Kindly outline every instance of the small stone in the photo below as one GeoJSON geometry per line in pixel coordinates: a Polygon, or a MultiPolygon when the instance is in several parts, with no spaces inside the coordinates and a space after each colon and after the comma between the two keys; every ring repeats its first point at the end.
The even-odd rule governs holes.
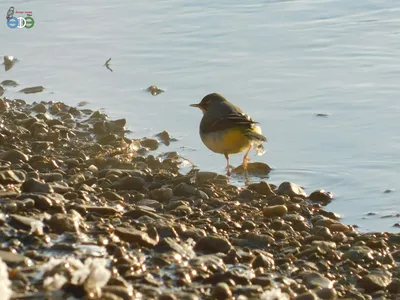
{"type": "Polygon", "coordinates": [[[42,92],[45,88],[42,86],[33,86],[35,87],[31,87],[25,88],[19,91],[26,94],[37,93],[42,92]]]}
{"type": "Polygon", "coordinates": [[[142,178],[140,177],[131,177],[127,176],[111,184],[111,188],[118,190],[133,190],[142,191],[147,190],[148,183],[142,178]]]}
{"type": "Polygon", "coordinates": [[[219,253],[217,252],[227,253],[231,248],[232,247],[229,241],[228,242],[225,238],[213,236],[206,236],[197,241],[197,242],[193,249],[196,251],[200,251],[208,253],[219,253]]]}
{"type": "Polygon", "coordinates": [[[153,86],[150,86],[145,90],[149,92],[154,96],[155,96],[165,91],[161,89],[156,86],[152,85],[153,86]]]}
{"type": "Polygon", "coordinates": [[[211,294],[212,299],[221,300],[225,300],[232,299],[232,292],[229,287],[227,283],[223,282],[219,282],[219,283],[215,285],[212,291],[212,296],[211,294]]]}
{"type": "Polygon", "coordinates": [[[18,83],[16,81],[12,80],[5,80],[1,82],[1,85],[4,86],[9,86],[14,87],[18,86],[18,83]]]}
{"type": "Polygon", "coordinates": [[[133,292],[129,289],[127,287],[115,285],[107,285],[101,288],[102,293],[108,293],[114,295],[118,297],[118,299],[125,300],[129,300],[133,299],[133,292]]]}
{"type": "Polygon", "coordinates": [[[7,264],[10,268],[22,264],[26,261],[27,257],[26,257],[22,255],[6,251],[0,250],[0,256],[1,260],[7,264]]]}
{"type": "Polygon", "coordinates": [[[327,192],[324,190],[316,190],[310,194],[308,198],[313,202],[317,202],[323,204],[321,205],[326,205],[330,203],[331,202],[333,198],[333,194],[331,192],[327,192]]]}
{"type": "Polygon", "coordinates": [[[318,300],[318,296],[314,293],[310,291],[308,292],[306,292],[299,295],[294,298],[294,300],[318,300]]]}
{"type": "Polygon", "coordinates": [[[274,238],[268,235],[264,234],[258,234],[251,232],[241,234],[238,238],[232,238],[232,241],[233,245],[241,247],[255,248],[260,249],[264,249],[275,242],[274,238]]]}
{"type": "Polygon", "coordinates": [[[29,217],[13,214],[10,215],[10,220],[9,224],[15,228],[20,229],[31,231],[32,223],[41,222],[36,219],[29,217]]]}
{"type": "Polygon", "coordinates": [[[317,289],[316,292],[317,296],[324,300],[333,300],[337,298],[337,293],[335,289],[333,288],[320,288],[322,289],[317,289]]]}
{"type": "Polygon", "coordinates": [[[37,104],[31,108],[32,110],[32,111],[40,113],[46,113],[47,109],[45,105],[41,103],[39,104],[37,104]]]}
{"type": "Polygon", "coordinates": [[[369,274],[362,276],[362,278],[358,282],[361,287],[365,289],[365,291],[369,293],[374,292],[379,290],[383,290],[391,283],[392,279],[392,274],[385,270],[376,269],[378,270],[372,270],[369,274]]]}
{"type": "Polygon", "coordinates": [[[301,187],[294,183],[288,182],[282,182],[278,188],[277,192],[282,195],[286,195],[290,197],[298,197],[305,198],[308,196],[307,195],[303,189],[301,187]]]}
{"type": "Polygon", "coordinates": [[[256,228],[257,226],[254,222],[247,220],[245,220],[242,224],[242,229],[247,230],[252,230],[256,228]]]}
{"type": "Polygon", "coordinates": [[[159,143],[156,139],[151,139],[147,138],[149,139],[144,139],[140,141],[140,143],[143,147],[147,148],[152,151],[158,149],[159,143]]]}
{"type": "Polygon", "coordinates": [[[163,202],[165,201],[169,201],[172,198],[173,194],[173,190],[170,188],[160,188],[152,190],[149,193],[149,197],[152,199],[163,202]]]}
{"type": "Polygon", "coordinates": [[[300,274],[300,275],[303,279],[304,284],[310,289],[315,288],[327,288],[331,289],[333,286],[333,282],[320,274],[316,272],[305,271],[301,273],[300,274]]]}
{"type": "Polygon", "coordinates": [[[354,246],[344,253],[344,258],[346,258],[354,262],[360,262],[364,260],[371,261],[374,259],[372,249],[366,246],[354,246]]]}
{"type": "Polygon", "coordinates": [[[197,189],[188,184],[184,183],[181,183],[175,187],[173,191],[173,194],[176,196],[191,196],[195,194],[196,190],[197,189]]]}
{"type": "Polygon", "coordinates": [[[51,186],[47,183],[43,183],[40,181],[33,178],[28,178],[21,186],[21,191],[25,193],[53,193],[53,190],[51,186]]]}
{"type": "Polygon", "coordinates": [[[394,294],[400,294],[400,279],[398,278],[393,278],[392,281],[387,288],[389,292],[393,293],[394,294]]]}
{"type": "Polygon", "coordinates": [[[261,253],[257,255],[252,263],[252,265],[254,269],[260,267],[264,268],[268,270],[276,268],[275,267],[275,262],[273,256],[267,256],[261,253]]]}
{"type": "Polygon", "coordinates": [[[73,216],[61,213],[56,213],[49,219],[51,220],[47,220],[47,223],[53,232],[60,234],[62,234],[66,232],[78,232],[79,230],[79,219],[75,216],[73,216]]]}
{"type": "Polygon", "coordinates": [[[142,246],[148,247],[152,247],[156,246],[159,241],[158,233],[155,238],[151,238],[148,234],[147,232],[141,231],[134,228],[127,228],[120,227],[116,228],[115,233],[119,238],[127,242],[132,243],[136,243],[142,246]]]}
{"type": "Polygon", "coordinates": [[[17,164],[21,162],[28,162],[29,159],[27,155],[20,151],[15,149],[0,153],[0,159],[8,161],[12,163],[17,164]]]}
{"type": "Polygon", "coordinates": [[[63,174],[53,172],[55,173],[40,173],[39,175],[40,179],[44,180],[46,182],[53,182],[62,181],[63,179],[63,174]]]}
{"type": "Polygon", "coordinates": [[[26,178],[25,172],[17,170],[11,171],[12,170],[9,170],[5,171],[0,171],[0,184],[6,185],[9,184],[18,184],[24,182],[26,178]]]}
{"type": "Polygon", "coordinates": [[[5,71],[9,71],[14,65],[18,60],[15,57],[11,56],[6,56],[2,57],[4,58],[5,71]]]}
{"type": "Polygon", "coordinates": [[[124,201],[124,198],[118,194],[114,192],[110,191],[105,191],[99,195],[99,197],[103,197],[108,200],[113,201],[124,201]]]}
{"type": "Polygon", "coordinates": [[[111,216],[113,216],[119,214],[118,210],[114,209],[116,208],[108,207],[90,206],[88,206],[84,205],[86,206],[81,206],[82,209],[88,212],[97,214],[104,217],[111,216]]]}
{"type": "Polygon", "coordinates": [[[270,186],[266,181],[260,181],[259,183],[255,183],[248,185],[247,189],[255,191],[260,194],[268,196],[273,195],[275,195],[270,186]]]}
{"type": "Polygon", "coordinates": [[[345,232],[349,231],[349,227],[341,223],[332,223],[334,224],[330,224],[328,227],[331,232],[345,232]]]}
{"type": "Polygon", "coordinates": [[[252,163],[248,163],[247,168],[247,170],[243,169],[243,165],[241,165],[233,169],[232,172],[233,173],[239,174],[246,173],[246,171],[247,171],[248,174],[256,176],[264,176],[269,174],[272,169],[271,167],[264,163],[260,162],[256,162],[252,163]]]}
{"type": "Polygon", "coordinates": [[[169,133],[165,130],[161,132],[157,134],[156,133],[156,137],[163,143],[167,146],[169,146],[171,141],[171,137],[169,133]]]}
{"type": "Polygon", "coordinates": [[[263,208],[263,213],[264,217],[270,218],[275,217],[281,217],[287,214],[288,212],[288,210],[286,206],[284,205],[275,205],[273,206],[267,206],[263,208]]]}

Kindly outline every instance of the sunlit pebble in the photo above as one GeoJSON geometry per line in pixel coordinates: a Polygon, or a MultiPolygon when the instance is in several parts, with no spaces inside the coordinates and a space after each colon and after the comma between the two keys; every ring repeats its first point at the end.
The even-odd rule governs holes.
{"type": "Polygon", "coordinates": [[[175,253],[173,257],[174,257],[175,260],[179,262],[180,261],[182,260],[182,256],[180,254],[176,253],[175,253]]]}

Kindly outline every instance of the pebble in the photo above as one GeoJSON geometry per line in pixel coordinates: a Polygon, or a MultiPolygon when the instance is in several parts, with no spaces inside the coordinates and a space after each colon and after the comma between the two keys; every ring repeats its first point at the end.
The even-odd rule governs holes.
{"type": "Polygon", "coordinates": [[[378,270],[372,270],[367,274],[361,277],[359,281],[358,280],[359,285],[363,288],[369,293],[385,289],[391,282],[392,278],[392,274],[389,272],[385,270],[381,269],[376,269],[378,270]]]}
{"type": "Polygon", "coordinates": [[[130,243],[135,243],[141,246],[149,247],[153,247],[156,246],[159,241],[158,232],[154,237],[150,237],[147,232],[142,231],[132,228],[124,228],[120,227],[115,229],[115,234],[123,240],[130,243]]]}
{"type": "Polygon", "coordinates": [[[212,296],[211,294],[212,299],[221,300],[227,300],[232,299],[232,292],[229,287],[227,283],[223,282],[219,282],[221,283],[216,284],[213,289],[212,292],[212,296]]]}
{"type": "Polygon", "coordinates": [[[0,159],[16,164],[23,162],[28,162],[29,159],[28,155],[27,155],[20,151],[16,149],[12,149],[14,150],[10,150],[0,153],[0,159]]]}
{"type": "Polygon", "coordinates": [[[53,189],[52,188],[48,183],[44,183],[40,181],[33,178],[28,178],[30,179],[25,180],[21,186],[21,191],[25,193],[53,193],[53,189]]]}
{"type": "Polygon", "coordinates": [[[196,251],[200,251],[208,253],[217,253],[219,252],[226,253],[230,250],[232,246],[229,241],[225,239],[220,237],[211,236],[207,236],[198,240],[196,244],[193,249],[196,251]]]}
{"type": "Polygon", "coordinates": [[[272,206],[267,206],[263,208],[263,213],[264,217],[270,218],[275,217],[281,217],[287,214],[288,212],[288,210],[286,206],[284,205],[274,205],[272,206]]]}
{"type": "Polygon", "coordinates": [[[191,196],[195,194],[196,190],[194,187],[188,184],[184,183],[179,183],[173,190],[173,194],[176,196],[191,196]]]}
{"type": "Polygon", "coordinates": [[[282,195],[286,195],[290,197],[296,197],[305,198],[308,196],[307,195],[303,189],[301,187],[294,183],[288,182],[284,182],[280,184],[277,190],[278,193],[282,195]]]}

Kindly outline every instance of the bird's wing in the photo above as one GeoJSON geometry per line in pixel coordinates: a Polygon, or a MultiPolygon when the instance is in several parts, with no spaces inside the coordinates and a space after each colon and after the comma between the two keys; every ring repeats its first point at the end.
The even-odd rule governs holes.
{"type": "Polygon", "coordinates": [[[217,120],[213,122],[209,122],[207,125],[202,128],[203,132],[208,132],[223,131],[231,128],[235,128],[243,130],[244,134],[248,135],[252,139],[257,139],[262,141],[266,141],[266,138],[260,134],[252,131],[258,122],[255,121],[247,115],[243,113],[238,113],[234,112],[217,120]]]}

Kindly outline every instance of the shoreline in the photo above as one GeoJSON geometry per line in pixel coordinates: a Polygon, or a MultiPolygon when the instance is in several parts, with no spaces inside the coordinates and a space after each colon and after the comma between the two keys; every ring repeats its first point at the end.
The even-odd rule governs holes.
{"type": "MultiPolygon", "coordinates": [[[[61,102],[28,104],[21,100],[8,100],[2,95],[0,100],[0,196],[2,233],[0,257],[7,266],[14,299],[42,299],[45,295],[62,299],[72,296],[78,299],[191,299],[275,299],[354,299],[367,299],[379,297],[394,299],[400,295],[400,233],[360,233],[354,228],[341,223],[338,215],[323,209],[332,197],[325,192],[315,192],[308,195],[294,183],[284,182],[277,187],[262,180],[243,188],[230,185],[228,177],[212,172],[194,170],[184,175],[179,173],[182,157],[173,151],[155,157],[152,153],[160,143],[168,144],[171,138],[165,132],[153,138],[132,140],[125,137],[125,119],[109,120],[105,114],[82,107],[71,107],[61,102]]],[[[0,283],[7,283],[4,273],[0,283]]]]}

